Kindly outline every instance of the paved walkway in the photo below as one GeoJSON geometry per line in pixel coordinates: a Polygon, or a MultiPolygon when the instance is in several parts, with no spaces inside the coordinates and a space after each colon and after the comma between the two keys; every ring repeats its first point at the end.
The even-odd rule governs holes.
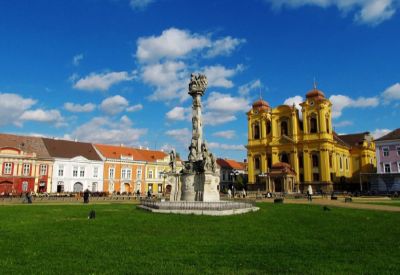
{"type": "Polygon", "coordinates": [[[324,206],[342,207],[349,208],[359,209],[376,210],[383,211],[400,212],[400,206],[382,205],[363,203],[364,202],[380,202],[391,201],[387,199],[372,199],[370,200],[353,198],[353,202],[345,203],[341,197],[338,201],[327,199],[320,199],[313,199],[312,203],[304,199],[285,199],[284,203],[297,204],[314,204],[324,206]]]}

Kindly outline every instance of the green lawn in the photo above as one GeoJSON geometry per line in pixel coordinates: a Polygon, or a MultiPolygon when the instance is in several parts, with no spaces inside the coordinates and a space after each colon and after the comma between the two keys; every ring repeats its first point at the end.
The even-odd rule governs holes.
{"type": "Polygon", "coordinates": [[[32,273],[65,274],[89,274],[166,273],[174,274],[189,273],[259,274],[264,273],[325,273],[337,273],[400,274],[400,213],[334,208],[330,211],[323,211],[321,206],[309,205],[289,205],[259,204],[261,211],[237,216],[219,217],[154,214],[140,210],[131,204],[101,205],[28,205],[0,206],[0,258],[1,274],[32,273]],[[94,220],[88,220],[87,215],[90,209],[95,209],[98,217],[94,220]]]}

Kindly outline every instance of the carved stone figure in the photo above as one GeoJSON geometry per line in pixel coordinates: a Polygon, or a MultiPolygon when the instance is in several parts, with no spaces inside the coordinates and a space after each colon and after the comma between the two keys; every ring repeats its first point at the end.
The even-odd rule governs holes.
{"type": "Polygon", "coordinates": [[[176,154],[174,150],[171,150],[170,155],[169,153],[170,159],[169,167],[170,165],[171,169],[171,170],[174,174],[176,171],[176,154]]]}

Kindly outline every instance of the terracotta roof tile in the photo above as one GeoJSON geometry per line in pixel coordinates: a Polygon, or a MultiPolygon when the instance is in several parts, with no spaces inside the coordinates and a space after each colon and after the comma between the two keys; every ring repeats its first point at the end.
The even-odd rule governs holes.
{"type": "Polygon", "coordinates": [[[69,158],[73,158],[79,156],[84,157],[89,160],[102,160],[91,143],[79,142],[72,141],[43,138],[43,141],[51,157],[69,158]]]}
{"type": "Polygon", "coordinates": [[[132,156],[133,160],[141,161],[154,162],[158,160],[161,160],[168,156],[168,154],[164,152],[160,151],[141,149],[129,147],[110,145],[99,144],[95,144],[95,146],[104,157],[109,158],[115,159],[119,159],[123,156],[132,156]]]}
{"type": "Polygon", "coordinates": [[[358,146],[365,140],[365,136],[370,134],[368,133],[370,132],[362,132],[364,133],[359,133],[344,135],[337,136],[349,146],[353,147],[354,146],[358,146]]]}
{"type": "Polygon", "coordinates": [[[38,158],[51,158],[41,137],[37,137],[27,136],[23,136],[7,134],[0,134],[0,148],[6,147],[10,147],[19,149],[26,152],[32,153],[36,153],[38,158]]]}
{"type": "Polygon", "coordinates": [[[400,139],[400,128],[399,128],[397,129],[396,129],[389,133],[375,140],[378,141],[395,140],[396,140],[400,139]]]}
{"type": "Polygon", "coordinates": [[[236,160],[228,159],[223,159],[219,158],[216,160],[218,165],[222,168],[232,169],[241,170],[245,170],[246,168],[246,163],[240,162],[234,161],[236,160]]]}

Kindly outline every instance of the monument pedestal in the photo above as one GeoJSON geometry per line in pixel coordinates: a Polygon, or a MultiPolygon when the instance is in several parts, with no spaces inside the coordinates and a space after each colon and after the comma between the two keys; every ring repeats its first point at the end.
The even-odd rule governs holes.
{"type": "Polygon", "coordinates": [[[218,187],[220,178],[216,174],[208,172],[201,173],[185,173],[181,174],[180,179],[182,185],[181,188],[181,201],[197,201],[212,202],[216,202],[220,201],[220,197],[218,187]]]}

